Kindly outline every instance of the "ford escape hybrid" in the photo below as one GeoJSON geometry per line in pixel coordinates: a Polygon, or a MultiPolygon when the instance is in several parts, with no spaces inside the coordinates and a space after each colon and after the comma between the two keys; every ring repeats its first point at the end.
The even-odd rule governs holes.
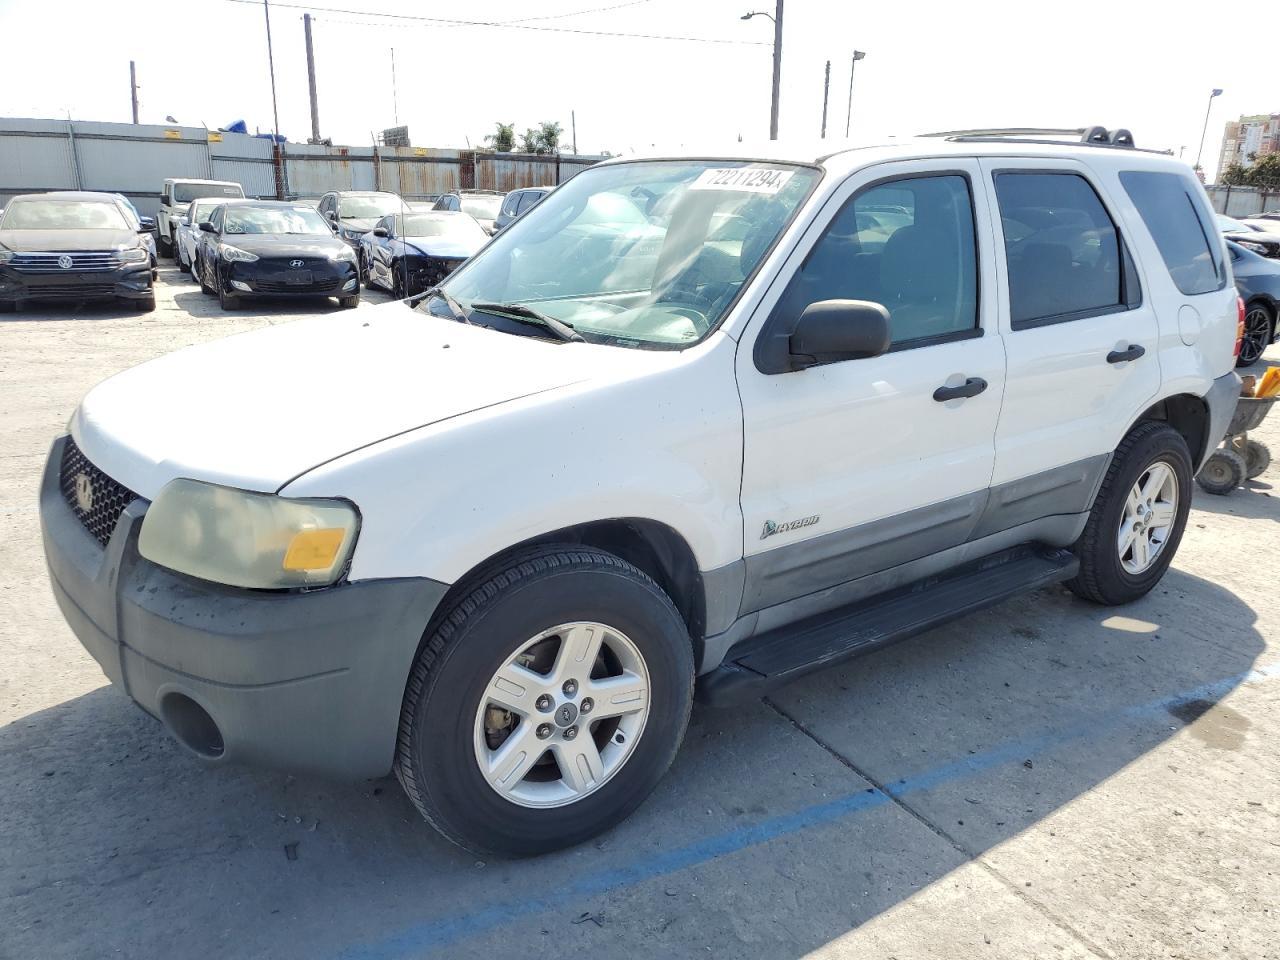
{"type": "Polygon", "coordinates": [[[73,629],[108,677],[198,757],[361,779],[395,772],[421,814],[450,839],[474,849],[526,855],[580,842],[628,816],[663,776],[679,747],[695,696],[728,704],[1017,593],[1060,581],[1092,603],[1121,604],[1145,595],[1169,568],[1186,524],[1194,472],[1223,433],[1240,386],[1232,365],[1240,305],[1204,193],[1188,166],[1096,129],[1082,142],[981,130],[830,153],[773,151],[610,161],[579,173],[438,286],[400,304],[294,322],[181,350],[105,380],[88,394],[51,450],[41,495],[44,543],[56,598],[73,629]]]}

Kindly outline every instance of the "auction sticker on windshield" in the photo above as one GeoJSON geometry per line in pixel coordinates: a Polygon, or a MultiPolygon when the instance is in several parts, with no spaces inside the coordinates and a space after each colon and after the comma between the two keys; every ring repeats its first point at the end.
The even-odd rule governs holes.
{"type": "Polygon", "coordinates": [[[722,190],[766,194],[776,194],[788,181],[792,176],[794,171],[776,169],[736,167],[738,168],[714,168],[705,170],[688,188],[692,190],[722,190]]]}

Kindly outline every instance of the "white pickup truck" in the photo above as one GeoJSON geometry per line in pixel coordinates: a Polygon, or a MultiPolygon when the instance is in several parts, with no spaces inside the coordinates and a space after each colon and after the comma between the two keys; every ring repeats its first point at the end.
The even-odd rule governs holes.
{"type": "Polygon", "coordinates": [[[179,258],[178,243],[179,218],[186,213],[191,202],[203,198],[237,199],[244,197],[244,191],[239,183],[224,181],[168,178],[164,181],[156,220],[160,255],[179,258]]]}
{"type": "Polygon", "coordinates": [[[52,587],[71,626],[108,676],[196,756],[360,779],[396,773],[415,805],[441,833],[469,848],[528,855],[583,841],[629,815],[663,776],[680,746],[695,695],[727,705],[1020,592],[1062,581],[1088,602],[1119,605],[1148,593],[1172,562],[1187,519],[1194,472],[1221,438],[1240,388],[1232,363],[1241,318],[1229,266],[1203,190],[1186,164],[1134,148],[1128,135],[1091,130],[1084,143],[982,130],[858,149],[782,150],[608,161],[579,174],[514,223],[438,287],[414,300],[300,321],[181,350],[108,379],[87,395],[49,456],[40,505],[52,587]]]}

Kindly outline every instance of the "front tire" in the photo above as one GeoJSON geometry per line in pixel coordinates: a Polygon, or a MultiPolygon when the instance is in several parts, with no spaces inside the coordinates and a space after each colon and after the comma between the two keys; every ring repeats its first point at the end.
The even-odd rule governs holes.
{"type": "Polygon", "coordinates": [[[221,309],[225,311],[231,311],[239,308],[241,304],[239,297],[233,294],[227,292],[220,278],[215,281],[217,284],[217,293],[221,309]]]}
{"type": "Polygon", "coordinates": [[[170,239],[161,233],[157,238],[157,251],[160,256],[169,257],[173,255],[174,250],[174,246],[170,239]]]}
{"type": "Polygon", "coordinates": [[[205,277],[204,269],[201,261],[198,257],[193,266],[193,271],[195,276],[198,281],[201,293],[208,296],[212,296],[216,293],[214,289],[207,284],[205,277]]]}
{"type": "Polygon", "coordinates": [[[1147,422],[1137,425],[1121,442],[1113,457],[1075,551],[1080,562],[1080,573],[1066,585],[1079,596],[1100,604],[1115,605],[1131,602],[1147,594],[1162,577],[1173,559],[1185,528],[1191,500],[1192,462],[1184,437],[1165,423],[1147,422]]]}
{"type": "Polygon", "coordinates": [[[669,597],[643,572],[613,555],[586,546],[547,546],[493,568],[461,592],[423,643],[405,689],[396,759],[396,773],[418,811],[446,838],[472,851],[517,856],[540,854],[580,843],[621,822],[639,806],[671,765],[687,726],[692,702],[694,666],[688,630],[669,597]]]}

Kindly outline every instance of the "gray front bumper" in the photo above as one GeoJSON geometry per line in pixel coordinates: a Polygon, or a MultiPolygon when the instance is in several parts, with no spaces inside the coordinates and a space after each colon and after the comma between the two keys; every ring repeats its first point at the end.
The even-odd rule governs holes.
{"type": "Polygon", "coordinates": [[[225,748],[212,762],[240,762],[349,779],[383,776],[391,770],[405,684],[423,632],[448,585],[416,578],[361,581],[304,593],[255,591],[224,587],[177,575],[146,560],[137,551],[137,537],[148,504],[139,498],[126,508],[105,550],[89,535],[60,493],[59,472],[65,437],[53,443],[41,487],[40,506],[44,547],[55,598],[73,631],[113,683],[155,717],[163,717],[165,699],[177,694],[195,701],[216,722],[225,748]]]}
{"type": "Polygon", "coordinates": [[[1214,380],[1209,390],[1203,398],[1208,409],[1209,419],[1205,448],[1195,466],[1196,473],[1223,440],[1240,396],[1241,378],[1233,371],[1214,380]]]}

